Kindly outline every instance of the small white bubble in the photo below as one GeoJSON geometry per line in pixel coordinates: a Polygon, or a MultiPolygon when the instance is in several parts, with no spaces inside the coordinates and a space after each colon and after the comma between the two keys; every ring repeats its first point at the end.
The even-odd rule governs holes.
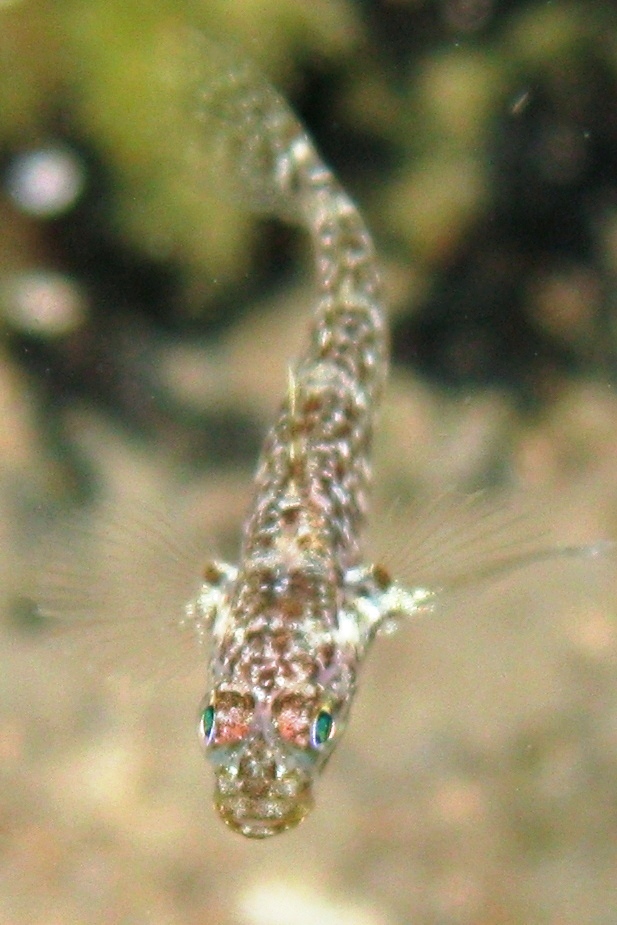
{"type": "Polygon", "coordinates": [[[54,217],[64,212],[74,204],[82,192],[85,181],[85,173],[83,164],[77,155],[69,149],[61,147],[51,147],[23,153],[15,158],[9,166],[6,180],[8,192],[22,212],[38,217],[54,217]]]}

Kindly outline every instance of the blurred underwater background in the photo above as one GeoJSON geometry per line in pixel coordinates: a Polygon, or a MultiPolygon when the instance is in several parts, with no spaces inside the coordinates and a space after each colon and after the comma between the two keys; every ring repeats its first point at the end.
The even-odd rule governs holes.
{"type": "Polygon", "coordinates": [[[376,438],[370,552],[411,582],[425,504],[452,492],[537,502],[538,524],[556,545],[617,538],[617,13],[611,0],[157,0],[0,0],[0,640],[0,925],[531,925],[606,925],[614,921],[617,877],[617,597],[613,556],[547,563],[468,592],[430,619],[378,641],[364,673],[350,729],[318,786],[316,810],[298,830],[261,844],[225,831],[210,805],[211,777],[194,733],[205,671],[179,637],[136,619],[141,606],[153,617],[213,552],[234,560],[260,444],[286,389],[287,367],[305,338],[313,297],[310,246],[304,231],[247,210],[216,159],[190,100],[218,71],[218,45],[254,62],[290,102],[368,223],[379,252],[392,327],[392,372],[376,438]],[[60,543],[67,514],[88,524],[82,550],[100,576],[115,570],[105,605],[112,617],[135,602],[136,624],[101,633],[78,627],[60,654],[33,606],[33,589],[60,543]],[[96,523],[123,523],[114,558],[101,557],[96,523]],[[157,576],[162,552],[178,573],[162,584],[157,576]]]}

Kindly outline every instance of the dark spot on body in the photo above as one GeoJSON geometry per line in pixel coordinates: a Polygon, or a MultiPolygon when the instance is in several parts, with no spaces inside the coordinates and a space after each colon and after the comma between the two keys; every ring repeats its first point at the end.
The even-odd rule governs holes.
{"type": "Polygon", "coordinates": [[[284,508],[281,512],[281,518],[285,526],[291,526],[295,525],[298,521],[300,514],[300,510],[299,506],[294,506],[292,507],[284,508]]]}
{"type": "Polygon", "coordinates": [[[391,576],[385,567],[377,564],[372,567],[372,576],[380,590],[385,590],[391,586],[392,582],[391,576]]]}
{"type": "Polygon", "coordinates": [[[291,620],[298,619],[302,616],[303,610],[302,603],[288,594],[281,598],[280,604],[281,614],[285,619],[291,620]]]}
{"type": "Polygon", "coordinates": [[[335,647],[331,641],[320,646],[318,650],[318,659],[324,669],[330,667],[333,661],[335,653],[335,647]]]}
{"type": "Polygon", "coordinates": [[[202,576],[205,582],[212,585],[218,584],[223,576],[220,569],[214,562],[207,562],[203,569],[202,576]]]}

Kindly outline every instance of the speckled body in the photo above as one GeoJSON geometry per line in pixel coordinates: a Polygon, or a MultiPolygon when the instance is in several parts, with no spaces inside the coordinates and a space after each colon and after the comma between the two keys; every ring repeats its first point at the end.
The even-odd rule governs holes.
{"type": "Polygon", "coordinates": [[[290,371],[288,390],[278,420],[267,436],[256,474],[254,504],[244,529],[239,569],[211,564],[198,606],[214,627],[211,681],[199,730],[217,774],[215,802],[225,822],[245,835],[263,837],[295,825],[310,809],[312,777],[324,764],[343,729],[355,689],[358,667],[379,623],[400,605],[384,572],[360,566],[359,535],[366,512],[374,418],[387,372],[387,336],[372,242],[357,209],[320,158],[300,123],[271,87],[247,71],[227,77],[209,97],[208,105],[223,125],[239,182],[252,203],[301,223],[311,235],[315,255],[317,294],[308,347],[290,371]]]}

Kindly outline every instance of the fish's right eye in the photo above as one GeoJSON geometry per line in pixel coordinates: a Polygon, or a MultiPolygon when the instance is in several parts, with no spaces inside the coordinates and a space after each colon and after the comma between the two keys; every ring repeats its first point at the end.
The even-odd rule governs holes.
{"type": "Polygon", "coordinates": [[[235,746],[243,740],[249,732],[253,720],[255,705],[252,695],[237,691],[223,690],[218,690],[212,693],[199,719],[198,733],[203,746],[215,748],[235,746]]]}
{"type": "Polygon", "coordinates": [[[200,719],[199,728],[199,732],[202,742],[206,747],[210,742],[213,735],[215,724],[215,709],[213,704],[209,704],[203,712],[200,719]]]}
{"type": "Polygon", "coordinates": [[[332,737],[334,730],[334,720],[331,712],[326,709],[321,709],[318,714],[313,724],[311,734],[311,739],[312,743],[315,748],[321,748],[332,737]]]}

